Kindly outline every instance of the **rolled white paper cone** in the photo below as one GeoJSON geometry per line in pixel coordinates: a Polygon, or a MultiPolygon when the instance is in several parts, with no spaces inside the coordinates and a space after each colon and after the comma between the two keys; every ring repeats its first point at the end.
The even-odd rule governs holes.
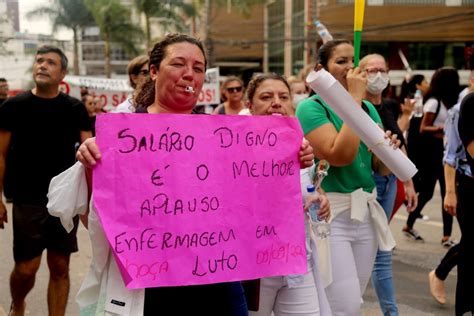
{"type": "Polygon", "coordinates": [[[347,91],[330,73],[323,69],[317,71],[313,71],[307,76],[306,81],[311,88],[315,91],[360,138],[387,167],[402,181],[406,181],[412,178],[418,171],[416,167],[400,149],[394,150],[389,144],[390,140],[385,139],[383,130],[367,115],[347,91]]]}

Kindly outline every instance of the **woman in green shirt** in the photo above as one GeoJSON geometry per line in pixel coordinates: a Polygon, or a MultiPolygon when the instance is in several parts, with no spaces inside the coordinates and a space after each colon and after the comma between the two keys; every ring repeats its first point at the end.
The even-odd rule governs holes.
{"type": "MultiPolygon", "coordinates": [[[[331,204],[333,216],[331,223],[330,251],[332,274],[332,283],[325,289],[334,315],[359,315],[363,293],[370,277],[378,245],[387,248],[393,247],[393,240],[388,229],[385,215],[376,200],[375,184],[371,173],[374,169],[384,174],[387,170],[359,138],[319,96],[315,95],[300,103],[296,113],[305,135],[314,149],[315,159],[325,159],[332,165],[321,187],[327,192],[331,204]],[[382,222],[381,217],[385,217],[385,226],[382,222]]],[[[329,41],[321,47],[318,53],[318,63],[316,70],[324,69],[331,73],[346,89],[354,99],[375,122],[382,125],[380,117],[373,105],[366,101],[362,101],[366,91],[366,73],[353,66],[354,49],[350,42],[345,40],[329,41]]]]}

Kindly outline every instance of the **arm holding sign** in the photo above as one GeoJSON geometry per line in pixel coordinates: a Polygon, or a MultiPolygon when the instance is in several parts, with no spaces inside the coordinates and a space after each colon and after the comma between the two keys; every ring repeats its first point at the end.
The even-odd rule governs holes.
{"type": "MultiPolygon", "coordinates": [[[[95,141],[95,137],[91,137],[84,140],[76,153],[77,160],[81,162],[85,167],[86,176],[89,201],[92,193],[92,169],[97,163],[97,162],[101,157],[100,151],[95,141]]],[[[88,212],[85,214],[80,216],[81,221],[86,228],[88,227],[88,212]]]]}
{"type": "Polygon", "coordinates": [[[313,166],[314,161],[314,153],[313,155],[314,150],[307,139],[303,137],[303,141],[300,150],[299,154],[300,162],[300,168],[302,169],[313,166]]]}
{"type": "Polygon", "coordinates": [[[101,154],[99,149],[95,141],[95,137],[93,137],[85,140],[80,146],[76,154],[76,158],[87,168],[88,168],[90,173],[90,169],[94,167],[99,159],[101,158],[101,154]]]}

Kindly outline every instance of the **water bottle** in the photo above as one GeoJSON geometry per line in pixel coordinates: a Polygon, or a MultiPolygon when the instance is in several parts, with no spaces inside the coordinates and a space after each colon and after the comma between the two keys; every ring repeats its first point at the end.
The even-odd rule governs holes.
{"type": "MultiPolygon", "coordinates": [[[[330,225],[324,219],[320,218],[317,214],[320,209],[320,204],[319,200],[315,200],[317,201],[313,201],[308,210],[309,215],[311,224],[313,231],[318,238],[322,239],[327,238],[330,234],[330,225]]],[[[320,194],[316,190],[314,185],[311,184],[307,186],[307,191],[310,197],[313,196],[317,196],[320,194]]]]}
{"type": "Polygon", "coordinates": [[[333,38],[332,36],[326,27],[320,21],[316,21],[315,24],[316,29],[323,42],[323,44],[329,41],[333,40],[333,38]]]}
{"type": "Polygon", "coordinates": [[[423,96],[421,90],[417,89],[414,98],[415,103],[414,104],[414,117],[422,117],[423,115],[423,96]]]}

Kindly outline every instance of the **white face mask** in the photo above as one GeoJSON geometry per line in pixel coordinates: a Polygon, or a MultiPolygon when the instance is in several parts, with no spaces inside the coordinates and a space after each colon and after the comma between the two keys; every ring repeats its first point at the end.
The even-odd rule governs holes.
{"type": "Polygon", "coordinates": [[[382,92],[387,86],[389,82],[389,78],[388,74],[379,72],[378,71],[376,75],[370,74],[367,78],[367,91],[372,94],[374,95],[378,95],[382,93],[382,92]]]}
{"type": "Polygon", "coordinates": [[[300,102],[307,98],[308,98],[309,94],[305,93],[301,93],[303,94],[294,94],[293,97],[292,104],[295,109],[296,109],[299,103],[300,102]]]}

